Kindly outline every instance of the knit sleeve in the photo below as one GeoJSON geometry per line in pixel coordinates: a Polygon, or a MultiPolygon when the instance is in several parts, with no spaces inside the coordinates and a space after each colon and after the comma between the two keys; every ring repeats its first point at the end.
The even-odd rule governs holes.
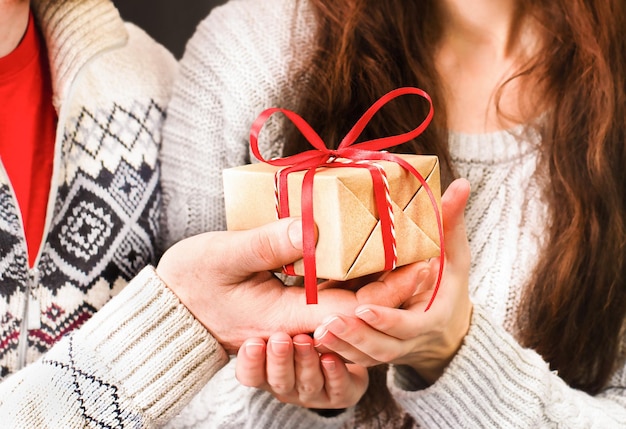
{"type": "Polygon", "coordinates": [[[475,306],[472,323],[463,345],[440,379],[432,386],[424,388],[404,371],[393,370],[391,389],[397,401],[424,427],[452,428],[499,427],[516,428],[545,427],[592,428],[626,427],[626,399],[624,370],[618,371],[608,387],[595,397],[569,387],[536,352],[521,347],[510,334],[491,320],[486,311],[479,306],[475,306]]]}
{"type": "Polygon", "coordinates": [[[3,427],[149,427],[160,426],[178,412],[227,361],[226,353],[167,287],[160,280],[152,267],[143,270],[123,291],[108,303],[78,330],[61,340],[42,358],[6,379],[0,386],[0,419],[3,427]]]}
{"type": "MultiPolygon", "coordinates": [[[[244,1],[231,1],[214,9],[206,19],[200,23],[186,47],[185,53],[180,62],[179,74],[175,83],[164,126],[161,156],[163,198],[165,210],[164,229],[168,246],[184,237],[211,230],[223,230],[226,226],[224,210],[222,174],[223,169],[251,162],[249,144],[250,127],[262,110],[278,105],[289,108],[294,98],[294,85],[289,81],[292,69],[303,51],[297,48],[307,36],[291,29],[303,28],[308,33],[312,27],[305,24],[309,16],[296,1],[286,0],[244,1]]],[[[282,133],[279,121],[271,121],[264,127],[261,145],[262,154],[267,157],[279,156],[282,151],[281,141],[282,133]]]]}

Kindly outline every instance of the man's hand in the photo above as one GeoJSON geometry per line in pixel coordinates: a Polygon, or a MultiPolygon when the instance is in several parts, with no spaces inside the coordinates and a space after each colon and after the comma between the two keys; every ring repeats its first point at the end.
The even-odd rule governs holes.
{"type": "Polygon", "coordinates": [[[400,269],[383,276],[381,280],[370,283],[356,291],[320,286],[318,305],[307,305],[303,287],[286,287],[270,270],[294,262],[302,257],[302,225],[299,219],[287,218],[248,231],[209,232],[185,239],[170,248],[163,256],[156,270],[165,283],[229,353],[234,354],[247,338],[269,338],[273,333],[283,332],[290,336],[313,332],[329,314],[341,314],[352,315],[359,304],[374,304],[396,308],[413,295],[416,285],[415,272],[400,269]]]}

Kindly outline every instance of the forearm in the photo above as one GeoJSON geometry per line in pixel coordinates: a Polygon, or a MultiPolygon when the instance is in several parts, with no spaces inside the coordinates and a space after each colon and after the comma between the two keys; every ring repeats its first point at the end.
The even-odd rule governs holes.
{"type": "Polygon", "coordinates": [[[151,268],[145,268],[119,295],[114,298],[81,328],[62,340],[41,359],[10,377],[0,385],[0,420],[9,427],[49,426],[54,427],[81,427],[97,422],[119,427],[150,427],[162,424],[174,415],[227,361],[227,356],[221,347],[193,317],[170,290],[166,288],[151,268]]]}
{"type": "Polygon", "coordinates": [[[531,350],[522,348],[503,328],[494,324],[484,310],[475,307],[470,330],[461,349],[437,382],[427,387],[404,369],[395,373],[392,391],[397,401],[410,412],[419,423],[426,427],[508,427],[515,428],[567,426],[572,428],[607,427],[626,427],[626,410],[624,398],[624,386],[617,386],[611,389],[613,397],[592,396],[568,387],[538,354],[531,350]]]}

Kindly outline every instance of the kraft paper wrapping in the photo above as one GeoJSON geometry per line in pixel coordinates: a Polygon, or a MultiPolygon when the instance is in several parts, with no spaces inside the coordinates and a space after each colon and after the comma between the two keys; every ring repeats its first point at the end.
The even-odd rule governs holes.
{"type": "MultiPolygon", "coordinates": [[[[371,175],[366,169],[346,167],[342,168],[319,168],[314,177],[313,198],[313,213],[318,233],[318,239],[315,254],[317,277],[322,279],[345,280],[383,271],[385,264],[385,258],[382,235],[375,202],[371,175]]],[[[376,161],[386,172],[392,202],[397,251],[397,267],[440,255],[438,223],[432,202],[418,180],[396,163],[387,161],[376,161]]],[[[223,172],[227,226],[229,230],[246,230],[277,220],[274,179],[278,167],[263,163],[259,163],[227,169],[223,172]]],[[[426,180],[440,207],[441,188],[438,157],[434,156],[418,155],[398,155],[412,165],[426,180]]],[[[300,216],[301,189],[304,172],[289,173],[288,184],[290,215],[294,217],[300,216]]],[[[295,274],[304,275],[302,260],[294,264],[295,274]]]]}

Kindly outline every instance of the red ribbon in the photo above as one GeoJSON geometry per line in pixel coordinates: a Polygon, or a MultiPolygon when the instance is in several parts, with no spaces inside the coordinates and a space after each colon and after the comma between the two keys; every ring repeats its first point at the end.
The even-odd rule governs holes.
{"type": "MultiPolygon", "coordinates": [[[[287,177],[290,172],[306,171],[302,184],[301,207],[303,230],[303,257],[306,298],[308,304],[317,304],[317,280],[315,260],[315,224],[313,216],[313,178],[318,168],[333,168],[344,167],[367,168],[372,176],[374,193],[383,235],[383,244],[385,251],[385,271],[395,268],[396,258],[392,215],[383,171],[370,161],[383,160],[397,163],[416,177],[428,194],[436,216],[440,241],[440,263],[437,281],[432,295],[425,311],[429,309],[435,298],[441,282],[444,264],[444,241],[442,221],[436,199],[426,181],[414,167],[402,158],[383,150],[409,141],[420,135],[431,122],[434,113],[431,97],[424,91],[418,88],[404,87],[389,92],[374,103],[356,123],[343,139],[336,150],[329,149],[320,137],[302,117],[292,111],[280,108],[270,108],[263,111],[253,123],[250,133],[250,146],[255,157],[261,161],[282,168],[277,174],[277,184],[278,218],[289,217],[287,177]],[[426,118],[414,129],[406,133],[366,141],[354,144],[373,116],[386,104],[397,97],[410,94],[421,96],[429,102],[429,111],[426,118]],[[283,158],[265,159],[261,154],[258,147],[258,137],[263,126],[270,116],[278,112],[283,113],[300,131],[314,149],[283,158]],[[347,163],[336,160],[339,158],[348,159],[347,163]]],[[[294,274],[288,269],[286,274],[294,274]]]]}

